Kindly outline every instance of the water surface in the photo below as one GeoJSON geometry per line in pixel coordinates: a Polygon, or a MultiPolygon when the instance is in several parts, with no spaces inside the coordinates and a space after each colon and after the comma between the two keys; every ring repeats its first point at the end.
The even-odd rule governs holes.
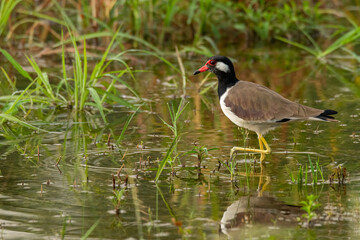
{"type": "MultiPolygon", "coordinates": [[[[56,238],[77,239],[85,235],[92,226],[96,226],[89,237],[96,239],[226,239],[231,237],[237,239],[355,239],[359,237],[360,176],[358,156],[360,139],[359,127],[360,106],[359,99],[333,75],[324,69],[310,66],[291,72],[287,72],[312,60],[287,50],[258,50],[242,54],[235,64],[238,78],[266,85],[289,99],[318,108],[327,108],[339,111],[337,116],[341,123],[301,122],[285,124],[267,134],[266,138],[274,153],[266,157],[263,169],[259,163],[259,156],[239,153],[236,159],[238,163],[234,182],[226,167],[218,165],[229,160],[229,150],[236,145],[257,147],[256,133],[249,132],[247,139],[243,131],[232,124],[221,112],[215,87],[202,94],[198,93],[217,81],[212,75],[199,90],[200,83],[207,74],[194,77],[190,74],[203,64],[206,58],[199,56],[195,59],[183,58],[189,79],[184,89],[179,75],[160,62],[148,65],[149,72],[136,74],[137,82],[129,81],[145,102],[144,111],[137,114],[131,123],[120,146],[115,145],[114,135],[119,135],[130,111],[119,105],[107,106],[113,111],[107,115],[110,124],[105,125],[98,113],[90,110],[76,116],[69,110],[39,110],[46,118],[38,116],[30,121],[50,133],[35,133],[23,139],[0,138],[0,238],[5,239],[52,239],[56,238]],[[158,164],[163,158],[172,141],[173,135],[160,119],[170,122],[167,103],[178,104],[182,97],[189,103],[180,119],[181,137],[177,150],[179,154],[173,170],[166,168],[157,185],[154,181],[158,164]],[[320,206],[310,228],[306,228],[300,204],[310,193],[319,196],[320,206]],[[213,148],[201,163],[201,169],[197,169],[198,161],[194,154],[187,154],[195,145],[213,148]],[[318,159],[324,176],[315,186],[311,184],[311,170],[309,166],[309,157],[314,164],[318,159]],[[344,184],[330,183],[329,178],[339,165],[346,169],[346,179],[344,184]],[[114,212],[112,175],[116,179],[116,190],[125,189],[119,205],[119,214],[114,212]],[[297,178],[300,166],[308,169],[308,183],[301,186],[291,181],[291,174],[297,178]]],[[[175,58],[168,57],[172,62],[176,62],[175,58]]]]}

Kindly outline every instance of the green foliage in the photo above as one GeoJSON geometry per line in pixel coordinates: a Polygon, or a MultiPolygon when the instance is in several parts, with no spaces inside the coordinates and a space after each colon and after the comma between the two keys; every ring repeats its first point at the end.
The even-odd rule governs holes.
{"type": "Polygon", "coordinates": [[[71,217],[69,216],[65,216],[62,229],[60,235],[62,240],[65,239],[65,235],[66,231],[67,221],[70,221],[71,219],[71,217]]]}
{"type": "Polygon", "coordinates": [[[168,165],[172,166],[172,165],[174,161],[177,157],[177,154],[174,158],[173,156],[173,152],[176,151],[177,143],[179,138],[177,137],[175,137],[172,142],[170,146],[168,148],[167,152],[166,152],[164,157],[161,161],[158,167],[157,174],[156,173],[155,181],[157,182],[166,165],[168,164],[168,165]]]}
{"type": "MultiPolygon", "coordinates": [[[[133,42],[133,47],[138,48],[140,44],[147,47],[153,44],[162,48],[174,42],[179,43],[187,43],[199,50],[210,47],[203,40],[209,37],[213,40],[238,40],[240,34],[245,33],[250,43],[258,40],[269,42],[276,36],[289,36],[293,38],[299,36],[297,28],[301,28],[311,34],[320,32],[319,28],[324,26],[331,17],[324,13],[329,4],[323,2],[303,1],[298,2],[285,0],[273,1],[256,0],[252,1],[225,1],[201,0],[181,1],[177,0],[165,1],[108,1],[97,5],[97,11],[93,11],[92,6],[89,1],[81,1],[77,8],[72,7],[79,1],[64,1],[60,4],[54,0],[46,6],[37,7],[33,12],[34,3],[23,4],[19,11],[21,20],[25,17],[26,21],[18,21],[13,30],[21,32],[22,29],[27,29],[31,24],[40,20],[45,20],[61,26],[69,26],[72,31],[76,31],[76,35],[95,35],[108,32],[113,34],[120,25],[123,30],[118,34],[133,42]],[[61,20],[53,16],[62,16],[61,20]]],[[[102,39],[103,44],[107,39],[102,39]]],[[[124,48],[124,43],[119,42],[124,48]]]]}
{"type": "MultiPolygon", "coordinates": [[[[64,47],[62,47],[62,75],[63,79],[56,85],[52,85],[48,74],[42,70],[32,56],[26,57],[29,63],[37,75],[34,80],[27,71],[4,49],[0,49],[0,51],[18,72],[25,78],[32,82],[23,91],[15,91],[14,94],[7,96],[1,96],[0,101],[6,103],[0,118],[3,124],[5,120],[27,127],[38,130],[39,129],[19,119],[15,116],[21,108],[25,112],[34,103],[40,104],[45,106],[58,105],[61,107],[73,106],[76,110],[81,111],[87,106],[95,107],[100,113],[105,123],[107,122],[103,105],[105,101],[112,101],[117,102],[132,109],[136,109],[131,103],[112,94],[112,92],[116,92],[115,83],[119,82],[128,88],[128,90],[138,96],[134,90],[125,82],[120,78],[126,73],[132,74],[131,70],[120,57],[114,58],[107,60],[109,52],[116,38],[115,34],[101,58],[95,65],[90,75],[88,73],[88,61],[87,56],[86,41],[83,42],[83,55],[79,52],[77,43],[75,38],[71,34],[72,43],[74,50],[74,60],[73,77],[68,77],[65,61],[65,54],[64,47]],[[106,72],[109,65],[114,61],[119,62],[127,67],[124,70],[106,72]],[[111,78],[111,82],[107,87],[105,91],[97,86],[99,81],[103,77],[111,78]]],[[[5,76],[7,76],[5,70],[3,70],[5,76]]]]}
{"type": "Polygon", "coordinates": [[[306,162],[305,166],[301,165],[300,164],[299,168],[297,172],[297,176],[295,178],[295,175],[289,169],[290,182],[293,184],[297,183],[299,189],[301,189],[303,185],[305,185],[309,184],[308,181],[308,167],[310,168],[311,176],[311,184],[315,187],[319,182],[319,177],[321,177],[321,183],[325,183],[325,178],[324,180],[323,172],[319,164],[319,159],[315,162],[315,166],[311,159],[309,154],[308,156],[309,166],[306,162]]]}
{"type": "Polygon", "coordinates": [[[89,236],[95,229],[100,222],[101,219],[98,219],[86,232],[81,238],[81,240],[84,240],[88,238],[89,236]]]}
{"type": "Polygon", "coordinates": [[[304,28],[309,32],[315,31],[319,21],[321,20],[322,16],[319,10],[321,3],[311,4],[310,1],[303,1],[299,4],[297,4],[293,1],[276,1],[270,2],[269,1],[253,1],[250,3],[246,3],[240,2],[239,5],[242,11],[239,12],[239,20],[235,26],[238,30],[250,33],[252,32],[263,41],[268,41],[277,35],[285,35],[291,36],[295,35],[299,27],[304,28]]]}
{"type": "Polygon", "coordinates": [[[171,102],[169,105],[169,103],[167,104],[169,112],[171,123],[167,123],[164,119],[160,117],[161,121],[173,132],[174,138],[178,138],[179,136],[179,127],[180,127],[178,123],[179,119],[179,118],[185,109],[188,104],[189,103],[185,103],[185,100],[182,98],[176,110],[171,102]]]}
{"type": "Polygon", "coordinates": [[[16,5],[22,1],[23,0],[2,0],[0,4],[0,37],[4,31],[9,18],[13,10],[16,6],[16,5]]]}
{"type": "Polygon", "coordinates": [[[316,201],[318,198],[319,197],[311,194],[306,197],[307,199],[307,201],[301,201],[300,204],[302,205],[301,209],[302,209],[307,213],[301,216],[307,220],[307,224],[308,228],[309,226],[310,221],[314,219],[317,215],[315,212],[315,210],[319,208],[321,205],[316,201]]]}
{"type": "Polygon", "coordinates": [[[218,150],[218,148],[211,148],[209,149],[205,146],[201,146],[195,145],[192,150],[189,151],[184,154],[196,154],[198,161],[201,163],[204,158],[208,156],[208,153],[209,151],[218,150]]]}
{"type": "Polygon", "coordinates": [[[282,37],[275,37],[278,39],[284,42],[299,48],[315,56],[319,60],[327,56],[337,50],[341,48],[346,46],[347,44],[352,43],[360,38],[360,27],[355,27],[344,34],[327,47],[325,50],[321,50],[320,46],[319,46],[311,36],[303,30],[302,29],[303,32],[312,44],[314,48],[307,47],[306,45],[286,39],[282,37]]]}
{"type": "Polygon", "coordinates": [[[112,204],[113,202],[114,209],[117,214],[119,213],[121,203],[121,199],[125,191],[125,189],[120,189],[122,190],[114,190],[113,193],[112,204]]]}
{"type": "Polygon", "coordinates": [[[136,111],[131,114],[127,119],[125,123],[119,136],[116,141],[116,144],[120,144],[124,137],[125,133],[128,128],[129,125],[133,118],[139,111],[142,106],[141,104],[136,110],[136,111]]]}
{"type": "Polygon", "coordinates": [[[164,157],[161,161],[159,165],[157,173],[154,181],[158,181],[159,178],[166,165],[169,164],[171,167],[178,155],[173,156],[173,153],[176,152],[177,146],[177,144],[180,139],[180,132],[179,119],[181,115],[185,109],[188,104],[184,102],[186,101],[182,98],[179,104],[176,109],[175,109],[173,104],[167,104],[171,121],[171,123],[167,123],[164,119],[160,117],[161,121],[173,132],[173,140],[168,149],[164,157]]]}

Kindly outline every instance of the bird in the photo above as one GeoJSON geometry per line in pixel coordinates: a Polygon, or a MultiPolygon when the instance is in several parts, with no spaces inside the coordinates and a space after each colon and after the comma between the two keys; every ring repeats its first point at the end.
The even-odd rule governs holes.
{"type": "Polygon", "coordinates": [[[271,153],[271,149],[263,135],[269,131],[284,123],[299,120],[316,120],[330,122],[339,122],[332,115],[337,114],[337,111],[326,109],[328,110],[317,109],[297,103],[287,99],[276,92],[264,86],[251,82],[242,80],[238,80],[235,73],[234,66],[230,59],[224,56],[212,56],[206,61],[205,65],[194,72],[194,75],[207,71],[215,74],[218,79],[218,95],[221,108],[226,117],[230,119],[234,124],[240,127],[245,128],[256,133],[258,137],[259,149],[239,147],[233,147],[230,152],[230,159],[232,159],[235,152],[241,151],[259,153],[261,154],[260,160],[261,164],[266,155],[271,153]]]}

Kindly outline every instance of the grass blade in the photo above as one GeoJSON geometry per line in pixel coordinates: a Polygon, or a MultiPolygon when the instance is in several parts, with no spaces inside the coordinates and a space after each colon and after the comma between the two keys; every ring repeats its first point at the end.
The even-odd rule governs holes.
{"type": "Polygon", "coordinates": [[[288,39],[277,36],[278,37],[274,37],[277,39],[286,43],[294,46],[304,50],[311,54],[315,56],[318,56],[318,52],[317,52],[310,48],[302,44],[289,40],[288,39]]]}
{"type": "Polygon", "coordinates": [[[0,51],[13,66],[22,76],[30,80],[31,81],[33,80],[30,76],[22,67],[6,50],[2,49],[0,49],[0,51]]]}
{"type": "Polygon", "coordinates": [[[101,219],[98,219],[87,231],[81,238],[81,240],[84,240],[88,238],[89,236],[95,229],[100,222],[101,219]]]}
{"type": "Polygon", "coordinates": [[[4,113],[0,113],[0,118],[2,118],[8,120],[8,121],[16,123],[21,125],[22,126],[35,130],[39,131],[48,132],[48,131],[41,129],[25,122],[11,115],[4,113]]]}
{"type": "Polygon", "coordinates": [[[3,67],[0,67],[0,68],[9,84],[10,84],[11,87],[14,91],[16,88],[16,81],[13,82],[10,78],[7,73],[3,67]]]}
{"type": "Polygon", "coordinates": [[[155,179],[155,182],[157,182],[161,174],[169,160],[170,159],[171,161],[171,156],[175,149],[175,148],[177,141],[177,137],[175,137],[172,142],[166,153],[166,154],[163,159],[160,163],[155,179]]]}
{"type": "Polygon", "coordinates": [[[111,74],[106,74],[103,76],[108,76],[114,79],[124,85],[132,94],[138,98],[140,98],[140,96],[138,94],[133,88],[120,78],[111,74]]]}
{"type": "Polygon", "coordinates": [[[127,129],[129,125],[133,118],[140,109],[142,105],[140,105],[136,110],[136,111],[129,116],[124,125],[120,135],[117,140],[117,144],[121,144],[120,143],[123,139],[125,132],[127,129]]]}
{"type": "Polygon", "coordinates": [[[331,53],[339,48],[343,46],[360,38],[360,27],[359,27],[350,31],[341,37],[339,38],[334,42],[324,51],[320,54],[319,54],[318,58],[324,57],[325,56],[331,53]]]}
{"type": "Polygon", "coordinates": [[[44,91],[44,94],[48,96],[50,98],[54,100],[55,99],[56,99],[54,95],[53,96],[53,91],[48,79],[48,75],[44,72],[42,72],[38,65],[32,56],[30,56],[30,58],[26,56],[30,64],[33,68],[37,74],[38,76],[38,78],[44,86],[46,91],[44,91]]]}
{"type": "Polygon", "coordinates": [[[45,14],[39,13],[35,11],[18,10],[17,12],[31,16],[33,16],[37,17],[41,19],[45,19],[46,20],[51,21],[58,24],[63,25],[65,26],[66,24],[65,22],[56,18],[49,16],[45,14]]]}
{"type": "Polygon", "coordinates": [[[311,160],[310,155],[308,155],[308,158],[310,167],[313,180],[313,185],[317,184],[317,173],[315,171],[313,164],[311,160]]]}
{"type": "Polygon", "coordinates": [[[104,109],[101,103],[101,100],[97,92],[94,88],[87,88],[90,93],[90,94],[95,102],[96,105],[105,123],[108,123],[105,116],[104,111],[104,109]]]}
{"type": "Polygon", "coordinates": [[[95,89],[101,94],[102,94],[110,99],[114,102],[118,104],[122,105],[129,108],[133,110],[136,110],[136,107],[131,103],[123,99],[118,97],[115,95],[100,88],[95,89]]]}

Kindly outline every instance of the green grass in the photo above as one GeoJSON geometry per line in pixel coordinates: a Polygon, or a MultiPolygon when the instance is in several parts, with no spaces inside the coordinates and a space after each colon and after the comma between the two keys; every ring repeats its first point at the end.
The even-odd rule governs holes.
{"type": "Polygon", "coordinates": [[[166,165],[170,165],[171,168],[178,155],[176,152],[177,152],[177,146],[179,139],[180,141],[181,133],[181,125],[179,124],[180,118],[180,117],[184,111],[188,104],[184,102],[186,101],[182,98],[177,107],[175,108],[173,104],[169,103],[167,104],[171,123],[166,122],[163,118],[160,117],[160,118],[164,125],[165,125],[173,132],[172,141],[168,149],[160,163],[157,172],[155,179],[157,182],[166,165]]]}
{"type": "Polygon", "coordinates": [[[10,16],[14,9],[22,0],[2,0],[0,4],[0,36],[1,36],[5,29],[10,16]]]}
{"type": "Polygon", "coordinates": [[[121,199],[125,191],[125,189],[117,190],[115,189],[113,192],[113,196],[112,201],[116,214],[119,214],[120,212],[121,199]]]}
{"type": "MultiPolygon", "coordinates": [[[[0,51],[18,72],[22,76],[31,82],[24,90],[16,90],[13,94],[1,97],[0,101],[4,103],[3,113],[0,117],[3,123],[5,120],[35,129],[37,128],[26,123],[15,116],[21,109],[24,112],[31,111],[29,108],[34,104],[40,104],[44,107],[49,107],[54,105],[65,108],[69,106],[78,111],[83,111],[86,106],[96,108],[100,113],[104,122],[108,123],[105,114],[107,110],[102,106],[106,102],[111,103],[116,102],[134,110],[136,109],[133,104],[116,96],[117,91],[114,86],[116,82],[123,85],[133,94],[138,97],[135,90],[130,87],[121,77],[128,72],[133,77],[132,71],[128,66],[120,57],[110,58],[109,53],[117,35],[115,34],[99,61],[95,62],[91,72],[88,73],[88,62],[86,44],[85,39],[83,42],[83,53],[80,52],[75,38],[71,35],[71,42],[74,49],[73,68],[73,72],[69,74],[65,61],[65,54],[64,47],[62,47],[62,78],[57,85],[52,85],[48,74],[40,68],[35,59],[31,56],[27,56],[28,62],[33,69],[36,75],[33,77],[4,49],[0,49],[0,51]],[[108,69],[113,62],[117,62],[125,66],[125,69],[113,71],[108,69]],[[99,88],[99,84],[104,85],[106,90],[99,88]],[[101,79],[110,79],[110,83],[101,79]]],[[[3,75],[8,76],[4,70],[3,75]]]]}
{"type": "MultiPolygon", "coordinates": [[[[204,42],[205,37],[215,42],[242,39],[238,37],[245,35],[249,43],[258,42],[271,42],[275,36],[289,36],[293,39],[301,38],[298,28],[302,28],[311,35],[315,35],[325,28],[329,28],[335,32],[340,30],[344,27],[337,25],[340,13],[335,17],[329,13],[328,8],[332,7],[332,3],[315,3],[311,1],[303,1],[299,2],[286,0],[270,1],[257,0],[248,2],[201,0],[181,1],[175,0],[167,1],[163,0],[157,1],[109,1],[97,5],[98,12],[92,10],[91,1],[83,1],[74,9],[74,5],[80,1],[63,0],[60,4],[54,0],[47,5],[36,6],[32,1],[23,0],[18,9],[16,18],[10,20],[14,22],[11,36],[15,36],[38,24],[37,29],[41,19],[55,23],[50,25],[51,31],[41,30],[34,34],[42,35],[41,37],[33,36],[33,40],[60,37],[55,33],[59,25],[67,25],[78,35],[96,34],[102,32],[115,32],[121,26],[121,32],[124,38],[130,40],[133,48],[139,48],[144,42],[162,48],[174,48],[173,43],[179,44],[184,43],[199,50],[203,47],[207,48],[211,45],[204,42]],[[332,20],[334,24],[327,24],[332,20]]],[[[119,39],[120,43],[125,51],[125,43],[119,39]]],[[[104,46],[107,39],[100,39],[104,46]]],[[[347,21],[345,27],[354,23],[347,21]]],[[[6,2],[16,2],[14,1],[2,1],[6,2]]]]}
{"type": "Polygon", "coordinates": [[[344,47],[349,44],[353,43],[360,38],[360,27],[357,27],[357,26],[352,29],[351,29],[340,37],[334,41],[326,48],[322,50],[321,48],[316,42],[309,34],[304,31],[302,31],[304,34],[306,36],[313,46],[312,48],[307,46],[304,44],[292,41],[282,37],[276,37],[277,39],[294,46],[299,48],[305,51],[314,56],[319,60],[329,55],[335,51],[340,49],[344,47]]]}
{"type": "Polygon", "coordinates": [[[324,70],[328,70],[333,73],[336,78],[344,85],[350,89],[358,96],[360,96],[360,88],[359,84],[355,82],[351,79],[347,78],[342,74],[339,74],[339,70],[344,70],[351,73],[356,78],[359,70],[358,65],[360,62],[360,58],[353,46],[358,45],[360,38],[360,27],[353,23],[353,26],[344,32],[343,31],[336,33],[337,38],[336,40],[332,40],[331,44],[323,48],[315,41],[311,35],[304,30],[300,29],[301,31],[308,40],[311,43],[312,47],[310,47],[305,44],[298,42],[293,41],[280,36],[276,37],[279,40],[290,45],[298,48],[306,52],[314,57],[314,62],[320,64],[324,70]],[[348,62],[349,60],[358,63],[351,67],[344,67],[342,62],[348,62]]]}
{"type": "Polygon", "coordinates": [[[208,156],[209,151],[218,150],[218,148],[212,148],[208,149],[206,146],[200,146],[195,144],[195,145],[192,150],[189,151],[184,154],[195,154],[197,158],[198,162],[198,166],[199,168],[201,167],[201,163],[204,159],[204,158],[208,156]]]}
{"type": "Polygon", "coordinates": [[[314,188],[316,186],[320,183],[320,184],[324,184],[325,182],[324,175],[319,163],[320,162],[319,157],[315,163],[315,165],[311,159],[310,155],[308,155],[308,162],[310,163],[306,163],[304,167],[304,165],[299,165],[299,168],[296,175],[290,170],[288,170],[291,184],[296,184],[298,185],[298,189],[302,189],[303,185],[307,186],[305,185],[312,184],[314,188]],[[311,178],[309,177],[308,172],[310,168],[310,172],[311,178]]]}

